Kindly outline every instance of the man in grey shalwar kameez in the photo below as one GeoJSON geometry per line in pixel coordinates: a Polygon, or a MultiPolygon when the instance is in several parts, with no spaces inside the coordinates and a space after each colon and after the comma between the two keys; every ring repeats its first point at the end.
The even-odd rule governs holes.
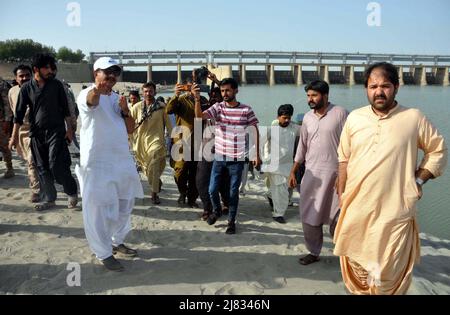
{"type": "Polygon", "coordinates": [[[299,204],[305,242],[309,254],[299,259],[299,264],[306,265],[319,261],[319,257],[323,243],[323,225],[330,225],[330,233],[332,234],[338,218],[339,204],[336,188],[338,165],[337,149],[342,129],[345,123],[348,113],[344,108],[332,104],[328,102],[329,86],[325,81],[318,80],[311,83],[305,87],[309,105],[312,110],[305,115],[300,133],[300,139],[293,168],[292,167],[289,183],[291,188],[297,186],[295,174],[302,163],[306,161],[306,171],[301,183],[300,198],[299,204]]]}

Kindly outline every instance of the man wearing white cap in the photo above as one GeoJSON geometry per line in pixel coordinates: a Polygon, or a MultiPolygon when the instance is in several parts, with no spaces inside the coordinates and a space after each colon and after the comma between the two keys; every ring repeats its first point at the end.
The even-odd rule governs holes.
{"type": "Polygon", "coordinates": [[[131,213],[134,206],[135,198],[143,198],[143,189],[132,157],[129,151],[128,139],[127,134],[133,133],[135,122],[129,114],[126,98],[114,93],[112,89],[121,73],[121,69],[116,61],[108,57],[102,57],[95,62],[94,67],[95,84],[79,93],[77,103],[79,108],[82,125],[80,136],[80,165],[76,167],[76,173],[80,183],[83,208],[83,217],[86,236],[91,249],[108,270],[120,271],[124,269],[122,265],[113,255],[120,254],[130,257],[137,255],[137,251],[124,245],[124,240],[131,228],[131,213]]]}

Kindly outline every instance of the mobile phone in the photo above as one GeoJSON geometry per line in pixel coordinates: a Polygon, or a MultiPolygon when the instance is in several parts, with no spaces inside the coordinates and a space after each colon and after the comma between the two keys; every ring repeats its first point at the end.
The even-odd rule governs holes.
{"type": "MultiPolygon", "coordinates": [[[[198,86],[200,90],[201,93],[210,93],[210,87],[209,85],[199,84],[198,86]]],[[[182,84],[184,85],[180,85],[181,92],[182,91],[187,91],[185,92],[191,91],[192,85],[193,84],[182,84]]]]}
{"type": "Polygon", "coordinates": [[[210,86],[208,85],[201,84],[199,85],[200,91],[201,92],[206,93],[210,93],[210,86]]]}

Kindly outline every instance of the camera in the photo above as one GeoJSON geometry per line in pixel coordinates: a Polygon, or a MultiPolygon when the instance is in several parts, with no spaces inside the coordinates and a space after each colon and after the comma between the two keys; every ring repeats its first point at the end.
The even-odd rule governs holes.
{"type": "MultiPolygon", "coordinates": [[[[202,84],[203,81],[205,81],[209,73],[210,73],[207,67],[203,66],[202,67],[194,69],[192,75],[193,77],[191,81],[199,85],[200,91],[200,92],[205,93],[209,93],[211,88],[207,85],[202,84]]],[[[191,91],[192,83],[187,83],[189,84],[185,84],[181,85],[181,91],[187,92],[191,91]]]]}
{"type": "MultiPolygon", "coordinates": [[[[199,89],[200,87],[200,92],[209,93],[210,91],[210,87],[208,85],[198,84],[199,89]]],[[[182,91],[186,92],[190,92],[192,87],[192,84],[184,84],[180,86],[181,90],[182,91]]]]}
{"type": "Polygon", "coordinates": [[[201,84],[203,80],[205,80],[207,77],[209,73],[209,70],[204,66],[201,67],[196,69],[194,69],[194,74],[193,81],[198,84],[201,84]]]}

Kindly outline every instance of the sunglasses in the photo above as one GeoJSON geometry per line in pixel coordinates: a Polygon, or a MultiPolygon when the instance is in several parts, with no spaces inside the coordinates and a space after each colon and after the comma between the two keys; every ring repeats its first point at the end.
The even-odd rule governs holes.
{"type": "Polygon", "coordinates": [[[122,71],[120,68],[116,67],[112,67],[102,70],[105,74],[105,75],[109,76],[114,75],[116,77],[120,76],[122,71]]]}

